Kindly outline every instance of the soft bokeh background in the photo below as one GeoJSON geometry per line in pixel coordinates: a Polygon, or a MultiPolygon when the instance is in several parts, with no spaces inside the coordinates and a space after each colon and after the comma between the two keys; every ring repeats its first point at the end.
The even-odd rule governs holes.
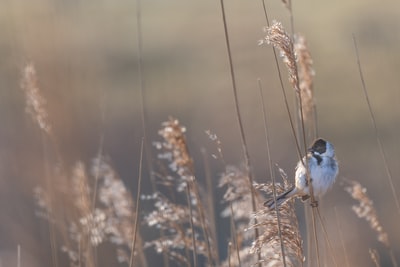
{"type": "MultiPolygon", "coordinates": [[[[0,121],[1,158],[0,195],[0,266],[15,266],[17,245],[21,245],[23,266],[46,266],[49,262],[48,242],[42,236],[47,230],[35,216],[32,195],[33,188],[41,179],[43,167],[39,132],[24,111],[24,96],[20,89],[21,70],[27,62],[33,62],[37,70],[40,88],[47,101],[47,106],[61,152],[67,165],[79,160],[87,162],[97,153],[100,137],[104,133],[104,153],[110,156],[116,169],[132,191],[136,191],[140,143],[143,132],[141,124],[141,99],[139,83],[135,1],[1,0],[0,5],[0,121]]],[[[378,214],[396,252],[400,254],[400,233],[397,228],[400,221],[385,173],[359,78],[351,33],[356,36],[369,94],[394,180],[396,191],[400,194],[399,142],[400,58],[400,1],[293,1],[295,30],[305,35],[314,61],[315,75],[315,94],[317,103],[320,135],[334,142],[340,163],[339,181],[327,195],[321,208],[338,258],[343,252],[339,238],[336,220],[340,222],[352,266],[373,266],[368,254],[368,248],[377,248],[381,254],[382,266],[389,266],[387,252],[365,222],[356,218],[351,211],[352,201],[340,185],[343,178],[354,179],[364,184],[377,209],[378,214]],[[333,207],[337,207],[338,217],[333,213],[333,207]]],[[[217,149],[204,132],[209,129],[221,139],[225,160],[238,166],[244,161],[235,114],[219,1],[142,0],[143,62],[143,76],[149,140],[158,140],[157,131],[161,123],[171,115],[178,118],[187,128],[188,142],[198,170],[199,183],[204,183],[203,160],[199,150],[206,147],[215,181],[222,170],[221,165],[210,156],[217,149]]],[[[271,151],[274,163],[278,163],[291,177],[297,159],[279,84],[271,47],[256,45],[264,36],[262,29],[266,24],[260,1],[232,1],[225,3],[240,105],[256,181],[263,182],[268,178],[262,114],[257,79],[262,80],[270,127],[271,151]]],[[[289,31],[289,14],[280,1],[267,1],[269,18],[280,20],[289,31]]],[[[220,247],[225,249],[227,225],[220,222],[217,227],[221,233],[220,247]]],[[[151,193],[149,181],[145,179],[143,193],[151,193]]],[[[290,98],[294,95],[285,80],[290,98]]]]}

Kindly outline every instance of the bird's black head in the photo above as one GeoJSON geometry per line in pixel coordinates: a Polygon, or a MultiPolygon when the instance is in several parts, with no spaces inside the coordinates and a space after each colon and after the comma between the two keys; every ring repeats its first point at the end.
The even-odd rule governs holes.
{"type": "Polygon", "coordinates": [[[327,143],[324,139],[320,138],[316,140],[315,140],[310,149],[308,150],[311,152],[316,152],[321,155],[322,154],[326,152],[327,147],[327,143]]]}

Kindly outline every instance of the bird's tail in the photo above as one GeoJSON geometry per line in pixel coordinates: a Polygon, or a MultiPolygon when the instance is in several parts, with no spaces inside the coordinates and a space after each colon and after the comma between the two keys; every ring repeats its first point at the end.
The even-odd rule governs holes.
{"type": "Polygon", "coordinates": [[[293,197],[297,195],[297,191],[296,187],[292,187],[292,188],[281,194],[276,197],[276,203],[273,198],[268,199],[264,204],[264,206],[271,210],[275,209],[276,204],[279,208],[279,206],[293,197]]]}

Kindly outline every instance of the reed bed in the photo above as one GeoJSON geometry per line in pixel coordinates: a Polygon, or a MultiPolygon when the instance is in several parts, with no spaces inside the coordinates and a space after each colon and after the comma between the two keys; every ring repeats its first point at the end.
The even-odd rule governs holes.
{"type": "MultiPolygon", "coordinates": [[[[25,110],[41,138],[41,161],[43,165],[43,178],[32,191],[38,223],[45,231],[45,245],[50,256],[48,266],[94,267],[101,266],[136,266],[140,267],[157,266],[222,266],[226,267],[243,266],[273,267],[278,266],[336,266],[356,264],[357,260],[347,258],[352,249],[347,250],[345,259],[336,260],[339,246],[346,252],[343,230],[344,221],[337,223],[335,230],[323,217],[335,206],[336,219],[341,220],[334,203],[325,203],[321,206],[313,194],[311,177],[308,177],[311,198],[303,207],[291,200],[272,210],[265,208],[262,203],[293,186],[292,170],[285,170],[272,164],[267,123],[268,108],[264,104],[263,90],[260,86],[265,128],[267,157],[270,171],[263,179],[255,176],[250,154],[237,86],[235,64],[229,36],[229,17],[221,0],[221,27],[224,31],[235,112],[233,116],[237,122],[243,163],[231,164],[224,159],[224,142],[209,130],[205,131],[217,155],[212,155],[221,168],[210,168],[207,159],[209,152],[202,149],[203,158],[197,158],[191,143],[191,129],[184,126],[179,119],[171,116],[160,122],[157,139],[150,140],[148,114],[145,105],[145,90],[142,66],[143,56],[140,1],[137,1],[138,32],[142,131],[140,161],[131,163],[140,169],[134,181],[123,179],[112,158],[103,152],[104,141],[102,136],[98,154],[90,160],[77,159],[69,162],[63,155],[59,141],[48,111],[46,99],[41,93],[40,82],[34,63],[28,62],[22,70],[20,86],[25,97],[25,110]],[[142,192],[142,182],[151,182],[152,192],[142,192]],[[341,241],[331,235],[338,230],[341,241]],[[274,172],[280,173],[280,178],[275,180],[274,172]],[[142,172],[143,166],[147,166],[148,172],[142,172]],[[204,166],[203,171],[197,166],[204,166]],[[303,210],[305,215],[299,216],[303,210]]],[[[313,61],[305,37],[294,32],[295,27],[291,1],[282,1],[291,16],[291,34],[286,30],[281,22],[274,21],[269,25],[267,9],[264,9],[268,24],[260,34],[259,44],[273,49],[283,97],[282,103],[285,107],[294,145],[290,152],[302,159],[310,142],[318,136],[317,108],[314,90],[314,70],[313,61]],[[288,84],[294,96],[293,107],[290,103],[282,74],[287,73],[288,84]],[[287,70],[280,69],[280,59],[287,70]]],[[[359,204],[345,207],[355,213],[354,222],[366,221],[382,247],[370,247],[370,263],[376,266],[397,266],[396,244],[386,230],[372,199],[367,194],[367,189],[357,180],[346,180],[340,175],[339,179],[345,182],[344,191],[359,204]]],[[[385,168],[392,190],[392,194],[398,209],[398,199],[382,142],[379,138],[373,111],[366,91],[364,89],[385,168]]],[[[18,246],[18,267],[26,266],[20,261],[22,247],[18,246]]],[[[361,80],[365,89],[364,79],[360,68],[361,80]]]]}

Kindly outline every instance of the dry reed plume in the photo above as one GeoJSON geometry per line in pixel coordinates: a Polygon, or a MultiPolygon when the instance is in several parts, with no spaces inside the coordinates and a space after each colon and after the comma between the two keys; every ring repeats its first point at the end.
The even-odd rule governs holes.
{"type": "MultiPolygon", "coordinates": [[[[387,249],[389,253],[393,266],[398,266],[396,259],[394,255],[393,250],[389,241],[389,237],[387,233],[384,229],[380,222],[375,208],[372,200],[368,197],[367,193],[367,189],[358,182],[349,180],[351,181],[348,181],[349,185],[345,187],[345,191],[349,193],[353,199],[357,200],[360,203],[357,205],[353,205],[352,208],[355,213],[359,218],[364,219],[368,222],[372,230],[376,231],[378,241],[382,243],[387,249]]],[[[373,257],[373,254],[371,254],[371,258],[375,261],[378,257],[373,257]]]]}
{"type": "Polygon", "coordinates": [[[167,157],[170,161],[170,169],[178,174],[178,178],[182,179],[184,181],[189,181],[193,179],[193,161],[190,157],[185,136],[186,128],[180,125],[179,120],[171,118],[162,124],[162,128],[159,132],[159,135],[163,137],[165,141],[161,145],[165,153],[162,157],[167,157]]]}
{"type": "Polygon", "coordinates": [[[149,227],[154,227],[163,231],[165,234],[156,239],[145,243],[145,248],[154,247],[157,253],[167,253],[169,258],[184,265],[190,265],[190,257],[187,250],[193,251],[192,237],[195,236],[196,240],[196,253],[207,257],[207,245],[201,235],[202,226],[198,218],[199,218],[198,214],[195,210],[190,214],[189,208],[185,205],[180,205],[172,202],[160,193],[157,193],[146,198],[155,200],[155,209],[147,215],[145,216],[144,221],[149,227]],[[190,224],[190,217],[192,216],[193,219],[194,233],[190,224]]]}
{"type": "MultiPolygon", "coordinates": [[[[303,244],[302,239],[300,235],[297,217],[295,216],[294,201],[289,201],[279,206],[279,212],[281,231],[281,237],[279,235],[277,215],[275,210],[269,210],[261,207],[254,216],[258,219],[258,223],[251,226],[250,228],[255,227],[259,227],[261,234],[259,238],[253,242],[250,252],[255,253],[261,251],[262,261],[267,267],[278,266],[283,266],[284,263],[282,257],[281,246],[281,242],[283,242],[286,266],[303,266],[304,258],[302,246],[303,244]]],[[[288,183],[287,177],[284,171],[280,168],[280,172],[284,182],[283,184],[276,183],[275,186],[278,194],[283,192],[292,187],[292,185],[288,183]]],[[[272,194],[273,186],[270,182],[267,184],[261,184],[257,186],[258,189],[264,191],[269,194],[272,194]]]]}
{"type": "Polygon", "coordinates": [[[313,78],[315,73],[312,66],[313,62],[304,36],[298,35],[294,37],[294,43],[290,35],[285,30],[280,22],[274,21],[270,27],[265,27],[266,36],[263,40],[259,40],[259,44],[271,44],[278,49],[288,70],[289,76],[289,81],[299,98],[300,109],[298,113],[300,119],[304,120],[304,122],[315,123],[313,115],[314,115],[315,107],[313,89],[313,78]]]}
{"type": "Polygon", "coordinates": [[[388,236],[378,219],[377,213],[372,200],[368,197],[367,193],[367,189],[359,183],[355,181],[349,181],[350,185],[344,188],[348,192],[351,196],[351,197],[359,202],[359,205],[353,205],[352,209],[356,214],[360,218],[365,219],[370,225],[371,229],[376,230],[378,240],[383,244],[388,247],[390,246],[388,236]]]}
{"type": "MultiPolygon", "coordinates": [[[[113,244],[116,249],[116,254],[118,262],[128,262],[130,255],[132,232],[133,234],[134,204],[130,193],[126,188],[122,181],[110,165],[101,157],[94,159],[89,174],[83,162],[77,162],[73,168],[70,179],[71,183],[63,204],[73,209],[59,218],[45,217],[55,222],[60,235],[64,236],[61,250],[67,254],[70,261],[70,266],[96,266],[95,248],[107,242],[113,244]],[[98,183],[98,192],[96,199],[93,198],[93,193],[94,183],[98,183]],[[62,231],[64,225],[68,227],[68,232],[66,236],[62,231]],[[94,180],[96,176],[98,180],[94,180]]],[[[39,187],[34,191],[41,214],[49,214],[46,210],[48,206],[48,193],[39,187]]],[[[143,266],[147,265],[145,257],[142,250],[142,245],[140,245],[135,252],[137,265],[143,266]]],[[[137,236],[138,243],[142,244],[141,236],[137,236]]],[[[53,188],[53,190],[60,190],[60,188],[53,188]]]]}
{"type": "Polygon", "coordinates": [[[251,191],[249,185],[249,180],[246,174],[240,169],[234,166],[227,166],[225,171],[221,176],[218,186],[226,188],[223,198],[224,201],[227,205],[221,214],[224,217],[230,218],[231,222],[231,235],[232,240],[231,242],[234,246],[231,253],[228,255],[228,259],[223,262],[221,266],[250,266],[256,263],[258,259],[257,256],[249,253],[250,248],[254,238],[254,231],[245,231],[249,225],[251,218],[252,205],[251,202],[251,191]]]}
{"type": "Polygon", "coordinates": [[[372,249],[370,249],[369,251],[370,257],[376,267],[380,267],[380,263],[379,265],[380,259],[379,255],[377,251],[378,250],[372,249]]]}
{"type": "Polygon", "coordinates": [[[259,44],[271,44],[279,50],[286,66],[288,70],[289,76],[289,81],[296,92],[300,92],[298,77],[298,73],[296,61],[296,57],[293,48],[294,48],[292,40],[289,35],[284,29],[281,23],[273,20],[273,24],[269,27],[265,27],[264,30],[266,33],[266,37],[262,40],[259,41],[259,44]]]}
{"type": "Polygon", "coordinates": [[[304,120],[310,122],[313,120],[313,115],[315,108],[313,88],[313,78],[315,74],[313,67],[313,61],[310,54],[305,37],[301,35],[297,35],[295,39],[294,50],[296,55],[298,68],[299,82],[300,80],[299,87],[301,91],[300,95],[302,98],[301,105],[302,103],[302,109],[304,113],[304,120]]]}
{"type": "MultiPolygon", "coordinates": [[[[228,258],[223,264],[223,266],[252,266],[260,263],[266,266],[282,266],[280,239],[278,232],[278,223],[275,211],[269,211],[262,206],[265,200],[259,193],[256,197],[258,210],[255,214],[251,213],[250,198],[251,193],[247,184],[248,180],[245,174],[236,167],[230,166],[222,176],[220,180],[220,186],[227,187],[224,197],[224,201],[229,203],[231,206],[224,209],[222,213],[224,217],[232,216],[235,223],[234,241],[237,241],[237,251],[232,250],[228,258]],[[259,237],[255,239],[252,231],[247,230],[258,228],[260,232],[259,237]],[[260,252],[261,260],[257,259],[260,252]]],[[[302,250],[302,241],[299,234],[297,219],[294,212],[294,205],[292,200],[280,206],[279,210],[281,222],[282,234],[285,250],[285,257],[287,266],[302,266],[304,256],[302,250]]],[[[272,194],[272,184],[255,184],[254,187],[257,191],[263,191],[269,194],[272,194]]],[[[276,187],[278,193],[282,192],[290,186],[285,180],[284,186],[277,184],[276,187]]]]}
{"type": "Polygon", "coordinates": [[[243,230],[247,227],[249,216],[249,211],[251,211],[251,193],[249,187],[249,182],[246,174],[242,170],[235,166],[227,165],[225,172],[221,176],[219,183],[219,187],[227,187],[223,197],[224,202],[228,203],[232,203],[233,208],[236,212],[232,215],[229,206],[222,211],[221,216],[226,217],[233,216],[233,219],[241,226],[239,230],[243,230]]]}
{"type": "Polygon", "coordinates": [[[157,239],[146,243],[146,247],[155,246],[157,253],[166,253],[171,259],[176,260],[182,264],[190,264],[190,258],[188,252],[192,252],[194,264],[196,265],[198,255],[204,255],[211,266],[215,259],[215,257],[212,247],[214,243],[210,237],[210,230],[209,223],[206,219],[206,215],[205,209],[200,198],[198,186],[196,182],[194,171],[193,161],[189,153],[185,135],[186,128],[181,125],[177,119],[171,118],[163,123],[159,135],[163,137],[164,141],[159,143],[155,143],[156,147],[160,150],[159,158],[165,160],[168,164],[171,175],[163,175],[160,179],[162,184],[167,185],[174,199],[182,192],[186,192],[187,201],[187,205],[180,205],[169,200],[160,193],[155,194],[152,198],[155,199],[155,210],[145,217],[145,221],[148,226],[155,227],[162,230],[165,233],[157,239]]]}
{"type": "Polygon", "coordinates": [[[51,133],[51,125],[49,122],[48,113],[46,109],[46,102],[45,98],[41,94],[38,85],[38,81],[35,67],[32,62],[26,64],[23,70],[22,74],[22,78],[20,86],[25,94],[25,110],[32,118],[36,122],[40,129],[49,134],[51,133]]]}

